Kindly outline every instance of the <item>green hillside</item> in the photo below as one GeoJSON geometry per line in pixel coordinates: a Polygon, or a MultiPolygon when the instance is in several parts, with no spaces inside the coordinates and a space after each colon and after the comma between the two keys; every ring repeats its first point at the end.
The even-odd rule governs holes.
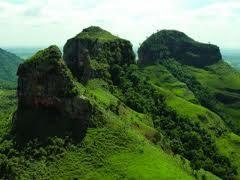
{"type": "Polygon", "coordinates": [[[15,55],[0,48],[0,84],[2,84],[1,81],[5,81],[16,82],[17,79],[16,72],[19,65],[22,61],[22,59],[21,59],[15,55]]]}
{"type": "Polygon", "coordinates": [[[0,179],[147,179],[210,179],[240,179],[239,156],[240,151],[238,131],[239,79],[239,74],[221,61],[219,49],[214,45],[209,45],[197,42],[180,32],[164,30],[155,34],[143,43],[138,52],[140,60],[136,63],[131,42],[117,37],[99,27],[91,26],[66,42],[63,56],[57,46],[52,46],[40,51],[20,65],[18,69],[18,90],[4,89],[0,90],[0,179]],[[195,58],[193,64],[189,55],[190,50],[195,58]],[[181,48],[178,52],[173,51],[174,46],[181,48]],[[186,49],[181,49],[182,45],[186,45],[186,49]]]}
{"type": "Polygon", "coordinates": [[[199,81],[203,86],[208,87],[211,92],[216,96],[216,98],[220,104],[220,105],[223,110],[225,116],[226,122],[229,126],[235,133],[240,134],[240,114],[239,110],[240,106],[240,74],[239,72],[235,70],[227,64],[223,62],[218,63],[208,67],[205,69],[196,69],[192,67],[189,67],[189,69],[192,73],[199,81]]]}

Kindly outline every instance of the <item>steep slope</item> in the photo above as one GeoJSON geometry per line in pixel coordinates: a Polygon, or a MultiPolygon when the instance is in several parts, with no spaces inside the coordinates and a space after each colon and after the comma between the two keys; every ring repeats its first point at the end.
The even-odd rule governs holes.
{"type": "Polygon", "coordinates": [[[215,64],[204,69],[197,69],[192,67],[188,67],[189,70],[204,87],[208,87],[209,91],[215,96],[220,105],[222,110],[223,110],[226,121],[226,122],[233,131],[239,135],[240,135],[240,114],[239,110],[240,106],[240,74],[239,72],[235,70],[227,64],[223,62],[220,62],[215,64]]]}
{"type": "Polygon", "coordinates": [[[148,81],[159,87],[159,91],[166,96],[167,100],[166,101],[167,105],[176,110],[177,113],[189,117],[193,120],[199,122],[208,132],[215,131],[215,135],[218,152],[231,160],[232,164],[236,167],[239,167],[239,158],[234,159],[232,155],[239,153],[238,140],[237,140],[239,136],[232,134],[229,135],[229,128],[236,133],[239,133],[239,111],[238,113],[240,99],[239,98],[240,94],[238,90],[240,86],[239,81],[239,73],[221,60],[221,55],[218,48],[210,45],[199,44],[181,32],[164,30],[154,34],[142,44],[138,52],[140,58],[139,63],[143,68],[143,73],[147,72],[148,81]],[[167,84],[163,74],[172,74],[175,79],[173,84],[180,83],[186,84],[183,92],[183,86],[173,88],[167,84]],[[198,58],[191,58],[186,56],[186,52],[190,52],[199,53],[198,58]],[[225,152],[223,142],[229,144],[228,148],[225,152]],[[189,98],[189,91],[192,92],[194,99],[189,98]],[[163,73],[158,77],[155,75],[159,72],[163,73]],[[206,51],[202,50],[208,47],[210,50],[206,51]],[[233,142],[230,137],[234,137],[235,141],[233,142]],[[151,69],[151,73],[149,73],[149,69],[151,69]],[[218,127],[223,127],[217,130],[218,127]]]}
{"type": "MultiPolygon", "coordinates": [[[[56,178],[105,179],[127,178],[160,179],[194,179],[194,176],[199,177],[205,176],[217,179],[213,174],[203,171],[193,171],[188,162],[188,161],[178,156],[173,156],[170,150],[166,146],[165,151],[160,146],[165,147],[164,142],[160,142],[160,137],[156,138],[157,131],[153,127],[152,118],[148,114],[137,112],[133,110],[122,102],[121,98],[117,95],[122,93],[110,83],[113,76],[108,77],[108,79],[100,79],[93,76],[88,77],[84,84],[77,82],[61,58],[61,54],[56,46],[52,46],[39,52],[20,66],[18,72],[19,77],[18,82],[18,98],[17,111],[13,118],[14,125],[10,134],[7,134],[11,127],[11,121],[6,113],[4,119],[6,128],[1,135],[0,140],[0,168],[1,172],[0,177],[4,179],[52,179],[56,178]],[[92,109],[90,119],[86,118],[81,118],[83,114],[88,113],[88,108],[85,108],[86,104],[91,104],[92,109]],[[78,130],[74,132],[80,134],[84,133],[79,143],[79,138],[72,139],[71,134],[75,127],[78,130]],[[89,122],[87,128],[84,126],[79,127],[72,123],[73,121],[78,124],[80,121],[89,122]],[[19,136],[29,140],[24,144],[16,143],[16,133],[17,135],[17,143],[19,136]],[[70,134],[64,134],[69,131],[70,134]],[[43,137],[48,139],[42,140],[43,137]]],[[[127,63],[119,63],[120,67],[134,62],[134,55],[129,60],[125,59],[127,63]]],[[[128,46],[127,51],[132,52],[131,46],[128,46]]],[[[83,79],[85,74],[81,74],[78,78],[83,79]]],[[[111,72],[111,68],[108,69],[109,75],[111,72]]],[[[114,48],[119,49],[118,45],[114,48]]],[[[95,57],[99,57],[98,53],[95,57]]],[[[110,66],[110,62],[106,62],[110,66]]]]}
{"type": "Polygon", "coordinates": [[[233,179],[237,177],[237,172],[228,155],[217,149],[216,138],[223,135],[228,131],[219,115],[202,106],[198,96],[189,86],[188,82],[181,82],[169,69],[167,65],[163,65],[141,68],[136,65],[130,41],[123,40],[98,27],[91,27],[84,30],[75,37],[67,42],[64,49],[63,62],[58,47],[52,46],[39,52],[20,66],[18,72],[19,77],[17,93],[18,97],[17,111],[13,117],[13,127],[8,117],[4,117],[6,124],[0,138],[0,179],[70,179],[74,178],[85,179],[213,179],[219,179],[218,176],[224,179],[233,179]],[[18,137],[23,137],[26,143],[18,143],[18,137]]]}
{"type": "Polygon", "coordinates": [[[17,78],[16,74],[17,70],[17,69],[19,65],[22,61],[22,59],[21,59],[15,55],[0,48],[0,81],[5,81],[16,82],[17,78]]]}
{"type": "Polygon", "coordinates": [[[86,98],[78,96],[77,85],[74,84],[73,77],[61,58],[61,51],[55,46],[51,46],[48,48],[38,52],[35,56],[20,65],[17,73],[19,77],[18,82],[18,89],[17,93],[18,99],[18,107],[13,121],[14,125],[14,132],[16,133],[17,139],[42,138],[56,135],[57,136],[65,135],[68,133],[78,137],[83,133],[84,133],[89,123],[89,119],[91,114],[91,108],[90,104],[86,98]]]}
{"type": "Polygon", "coordinates": [[[99,27],[92,26],[83,30],[80,34],[77,35],[73,38],[68,40],[64,47],[64,59],[67,65],[71,70],[74,75],[82,82],[87,82],[91,78],[101,78],[108,79],[110,75],[109,70],[111,65],[116,64],[122,65],[125,64],[132,64],[135,60],[135,56],[132,50],[132,44],[128,41],[115,36],[99,27]]]}

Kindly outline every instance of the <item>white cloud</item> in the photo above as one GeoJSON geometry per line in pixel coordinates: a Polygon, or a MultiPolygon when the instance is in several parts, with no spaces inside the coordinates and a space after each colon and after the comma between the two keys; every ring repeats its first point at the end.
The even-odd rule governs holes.
{"type": "Polygon", "coordinates": [[[84,28],[91,25],[98,25],[124,38],[131,40],[135,46],[158,29],[177,29],[185,32],[190,36],[200,41],[215,43],[223,47],[235,48],[240,47],[240,0],[230,0],[226,1],[220,0],[201,0],[197,1],[189,0],[173,0],[169,1],[159,0],[123,0],[119,1],[109,0],[67,0],[43,0],[39,1],[33,0],[25,0],[24,3],[11,3],[5,0],[0,0],[0,46],[9,46],[24,45],[24,46],[57,44],[61,46],[65,43],[67,39],[78,33],[84,28]]]}

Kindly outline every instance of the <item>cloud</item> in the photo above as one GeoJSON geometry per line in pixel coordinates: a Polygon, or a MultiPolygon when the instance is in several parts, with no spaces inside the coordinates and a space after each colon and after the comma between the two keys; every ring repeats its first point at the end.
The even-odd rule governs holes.
{"type": "Polygon", "coordinates": [[[67,39],[78,33],[84,28],[91,25],[98,25],[124,38],[131,40],[135,46],[136,46],[155,31],[163,29],[177,29],[185,32],[190,36],[200,41],[215,43],[223,47],[240,47],[240,38],[239,34],[240,26],[240,15],[239,11],[240,5],[240,0],[201,0],[197,1],[189,0],[173,0],[169,1],[161,0],[123,0],[119,1],[109,0],[67,0],[43,0],[39,1],[33,0],[12,0],[10,1],[0,1],[0,9],[3,9],[0,14],[0,26],[5,28],[0,29],[1,46],[6,45],[44,45],[46,46],[53,43],[63,45],[67,39]]]}

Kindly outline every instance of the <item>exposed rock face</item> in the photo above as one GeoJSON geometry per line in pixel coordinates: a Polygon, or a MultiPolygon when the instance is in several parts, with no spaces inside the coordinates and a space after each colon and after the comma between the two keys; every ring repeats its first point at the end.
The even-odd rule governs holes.
{"type": "Polygon", "coordinates": [[[115,36],[99,27],[92,26],[84,30],[79,34],[73,38],[68,40],[64,47],[64,60],[74,75],[82,82],[87,82],[91,78],[95,78],[99,77],[107,79],[110,77],[109,70],[110,65],[115,64],[122,65],[135,63],[135,57],[134,53],[132,49],[132,44],[128,41],[115,36]]]}
{"type": "Polygon", "coordinates": [[[40,51],[34,56],[19,66],[17,74],[19,76],[18,81],[18,89],[17,93],[18,99],[18,108],[15,114],[14,121],[14,131],[17,135],[18,138],[25,139],[38,137],[39,138],[44,138],[50,136],[60,136],[68,134],[71,134],[75,136],[80,136],[87,128],[91,112],[91,106],[87,99],[78,96],[78,91],[76,87],[71,73],[61,58],[61,53],[57,46],[51,46],[44,50],[40,51]]]}
{"type": "Polygon", "coordinates": [[[185,34],[181,32],[173,30],[162,30],[150,36],[141,46],[138,51],[139,58],[139,62],[141,65],[154,64],[159,63],[162,59],[173,58],[180,62],[184,64],[190,65],[198,67],[202,67],[210,65],[215,63],[221,60],[222,58],[220,51],[218,47],[214,45],[197,42],[192,39],[185,34]]]}

